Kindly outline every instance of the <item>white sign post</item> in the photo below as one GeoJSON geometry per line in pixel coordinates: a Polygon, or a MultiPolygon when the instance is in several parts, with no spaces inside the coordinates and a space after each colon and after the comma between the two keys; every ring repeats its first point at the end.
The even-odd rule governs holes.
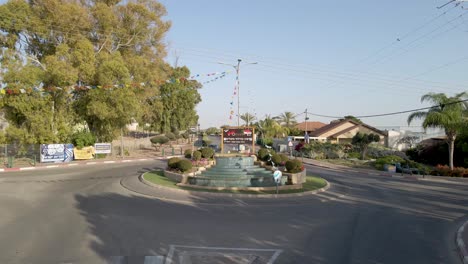
{"type": "Polygon", "coordinates": [[[293,145],[292,141],[289,141],[288,145],[290,153],[290,157],[292,158],[292,153],[293,145]]]}
{"type": "Polygon", "coordinates": [[[280,180],[281,182],[282,172],[277,169],[277,170],[274,171],[273,176],[276,183],[276,192],[278,195],[278,187],[280,180]]]}
{"type": "Polygon", "coordinates": [[[94,149],[95,147],[95,153],[98,154],[110,154],[112,151],[112,147],[111,143],[95,143],[94,149]]]}

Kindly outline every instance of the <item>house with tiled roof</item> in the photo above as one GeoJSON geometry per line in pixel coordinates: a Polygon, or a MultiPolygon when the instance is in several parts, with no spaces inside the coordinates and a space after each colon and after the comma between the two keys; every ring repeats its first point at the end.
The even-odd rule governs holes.
{"type": "Polygon", "coordinates": [[[326,124],[321,122],[315,121],[307,121],[309,122],[304,122],[296,124],[296,128],[301,131],[310,133],[322,127],[326,126],[326,124]]]}
{"type": "Polygon", "coordinates": [[[380,136],[380,144],[384,145],[386,141],[387,133],[364,123],[358,122],[348,119],[333,121],[329,124],[321,127],[311,132],[310,135],[312,137],[316,137],[327,138],[327,141],[333,143],[351,143],[352,139],[358,132],[368,134],[372,133],[380,136]]]}

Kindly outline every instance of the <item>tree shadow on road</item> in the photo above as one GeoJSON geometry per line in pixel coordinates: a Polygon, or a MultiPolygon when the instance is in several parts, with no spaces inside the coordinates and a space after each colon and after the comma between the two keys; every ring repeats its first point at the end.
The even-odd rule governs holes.
{"type": "MultiPolygon", "coordinates": [[[[324,222],[329,216],[326,211],[314,213],[305,211],[300,207],[283,207],[279,209],[274,206],[207,206],[208,199],[200,197],[183,204],[136,195],[125,195],[114,193],[95,195],[75,195],[76,207],[87,222],[93,239],[89,240],[89,248],[104,260],[108,260],[113,256],[153,256],[158,255],[167,256],[174,245],[190,247],[194,255],[201,254],[200,251],[232,252],[238,254],[247,252],[252,255],[258,254],[258,264],[267,263],[278,251],[277,263],[334,263],[334,252],[325,248],[328,243],[318,238],[327,235],[320,223],[324,222]],[[312,250],[307,243],[315,244],[312,250]],[[311,232],[319,237],[310,237],[311,232]],[[195,247],[207,248],[202,250],[195,247]],[[222,248],[235,248],[229,250],[222,248]]],[[[218,262],[229,264],[236,262],[218,262]]]]}

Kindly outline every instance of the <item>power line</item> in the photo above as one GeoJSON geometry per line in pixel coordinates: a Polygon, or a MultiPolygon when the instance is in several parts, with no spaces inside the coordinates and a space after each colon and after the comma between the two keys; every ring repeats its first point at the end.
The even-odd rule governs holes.
{"type": "MultiPolygon", "coordinates": [[[[420,108],[402,111],[387,113],[380,114],[368,115],[353,116],[357,118],[365,118],[378,117],[395,115],[419,111],[431,109],[443,106],[451,105],[466,102],[468,102],[468,99],[464,99],[466,100],[461,100],[444,104],[440,106],[433,106],[420,108]]],[[[318,114],[308,112],[309,115],[320,116],[318,117],[335,118],[343,118],[343,116],[333,116],[318,114]]]]}
{"type": "Polygon", "coordinates": [[[445,15],[449,12],[457,7],[455,4],[453,7],[448,10],[443,12],[435,17],[432,18],[421,25],[409,31],[396,39],[388,45],[383,47],[372,54],[364,58],[364,59],[357,63],[357,65],[358,65],[364,62],[385,50],[391,47],[405,39],[410,35],[419,31],[432,23],[436,21],[440,18],[445,15]]]}
{"type": "Polygon", "coordinates": [[[431,40],[432,40],[439,36],[449,32],[455,29],[459,26],[465,22],[462,22],[448,29],[437,34],[432,36],[428,41],[417,44],[418,45],[411,46],[412,44],[417,42],[431,35],[435,32],[444,27],[461,18],[468,13],[468,11],[467,11],[450,20],[433,30],[415,39],[404,46],[397,49],[393,52],[386,56],[377,60],[370,64],[370,66],[378,64],[385,61],[404,54],[415,48],[419,47],[424,44],[431,40]],[[398,53],[397,52],[402,49],[404,49],[403,51],[398,53]],[[404,50],[405,47],[409,47],[409,49],[405,49],[404,50]]]}
{"type": "MultiPolygon", "coordinates": [[[[360,82],[365,81],[376,82],[380,82],[382,86],[398,83],[404,81],[408,82],[399,86],[409,87],[413,90],[418,89],[422,91],[427,91],[427,89],[418,87],[424,86],[426,87],[430,85],[442,91],[449,90],[457,91],[460,89],[454,89],[453,87],[449,87],[446,85],[455,86],[463,86],[459,84],[446,84],[439,82],[428,81],[416,79],[414,75],[410,77],[403,77],[397,81],[389,78],[396,78],[393,76],[386,76],[382,74],[374,73],[367,73],[365,72],[360,74],[343,72],[339,72],[322,69],[313,69],[309,70],[308,67],[302,67],[291,65],[279,63],[273,64],[258,60],[261,62],[261,68],[270,68],[284,71],[284,70],[297,73],[302,76],[315,75],[319,75],[319,77],[311,77],[314,79],[324,81],[334,80],[326,77],[330,76],[333,78],[339,78],[344,80],[348,80],[360,82]],[[370,75],[368,77],[361,76],[364,74],[370,75]],[[384,76],[387,78],[381,77],[377,76],[384,76]],[[323,77],[326,73],[327,75],[323,77]]],[[[193,56],[197,57],[218,59],[219,57],[205,54],[205,52],[195,51],[195,53],[190,52],[185,56],[193,56]]],[[[450,66],[455,63],[451,62],[436,68],[439,69],[450,66]]],[[[212,61],[200,59],[196,60],[210,63],[214,63],[212,61]]],[[[427,72],[416,74],[419,76],[426,74],[427,72]]],[[[408,89],[403,91],[407,94],[408,89]]],[[[256,70],[263,71],[257,68],[256,70]]],[[[434,70],[432,69],[427,73],[434,70]]],[[[262,70],[268,72],[267,70],[262,70]]]]}

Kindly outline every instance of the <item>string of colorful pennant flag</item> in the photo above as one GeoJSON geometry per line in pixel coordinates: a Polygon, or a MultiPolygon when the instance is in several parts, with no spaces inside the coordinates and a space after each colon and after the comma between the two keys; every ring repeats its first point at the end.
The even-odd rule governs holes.
{"type": "Polygon", "coordinates": [[[231,121],[233,120],[234,112],[233,108],[234,106],[234,99],[236,95],[237,95],[239,91],[238,92],[239,86],[239,74],[238,76],[237,74],[235,83],[234,88],[234,90],[231,98],[230,107],[230,111],[229,120],[231,121]]]}
{"type": "MultiPolygon", "coordinates": [[[[4,87],[0,89],[0,95],[11,94],[22,94],[36,92],[48,93],[49,92],[54,92],[58,90],[77,91],[89,90],[94,89],[102,89],[125,88],[141,88],[151,84],[145,83],[137,83],[114,85],[99,85],[95,86],[85,85],[76,85],[64,87],[38,87],[15,89],[17,88],[4,87]]],[[[182,78],[172,78],[165,80],[157,80],[154,82],[158,85],[161,85],[165,83],[183,83],[189,81],[195,80],[198,78],[216,76],[218,76],[207,81],[202,82],[202,84],[208,84],[223,78],[233,71],[226,71],[224,72],[217,72],[205,74],[199,74],[193,75],[188,78],[180,77],[182,78]]]]}

